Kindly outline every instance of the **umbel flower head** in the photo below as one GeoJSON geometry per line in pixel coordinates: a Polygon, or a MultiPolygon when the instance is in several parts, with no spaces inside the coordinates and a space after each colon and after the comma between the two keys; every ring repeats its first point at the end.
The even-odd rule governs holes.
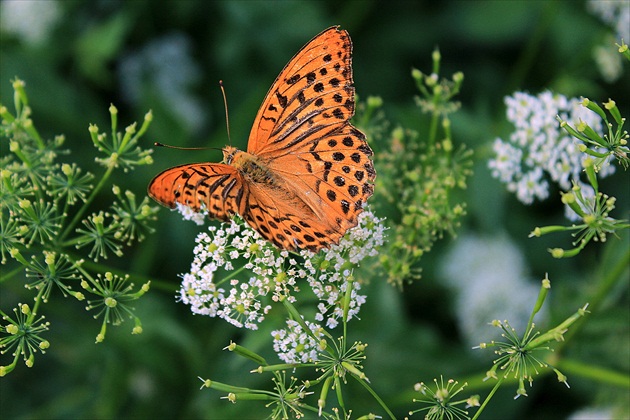
{"type": "MultiPolygon", "coordinates": [[[[257,232],[247,226],[238,215],[220,227],[212,226],[197,236],[190,272],[184,274],[179,296],[182,302],[190,305],[193,313],[222,318],[235,326],[256,329],[271,308],[270,301],[279,301],[284,299],[294,303],[301,286],[308,284],[319,301],[315,321],[324,322],[328,328],[334,328],[343,316],[343,302],[348,287],[352,287],[347,318],[355,317],[366,297],[359,294],[360,282],[351,281],[352,271],[365,257],[377,255],[377,248],[382,245],[384,240],[382,219],[377,218],[368,208],[359,217],[359,224],[348,231],[339,244],[317,254],[304,250],[294,253],[279,249],[263,239],[257,232]],[[220,270],[227,272],[221,276],[216,273],[220,270]]],[[[186,208],[181,208],[184,217],[191,216],[186,208]]]]}
{"type": "MultiPolygon", "coordinates": [[[[579,180],[583,168],[581,162],[584,157],[579,148],[579,142],[559,127],[556,116],[575,125],[581,122],[585,123],[601,135],[603,130],[601,120],[597,114],[581,106],[581,101],[575,98],[570,99],[546,90],[535,97],[521,91],[505,98],[507,109],[507,118],[516,128],[507,141],[500,138],[496,139],[493,145],[496,157],[488,162],[493,176],[506,184],[509,191],[514,192],[519,200],[526,204],[531,204],[535,199],[544,200],[549,196],[549,181],[556,183],[563,190],[570,190],[574,181],[583,187],[583,192],[592,188],[586,183],[579,180]]],[[[613,173],[616,168],[607,162],[600,167],[599,176],[604,177],[613,173]]]]}

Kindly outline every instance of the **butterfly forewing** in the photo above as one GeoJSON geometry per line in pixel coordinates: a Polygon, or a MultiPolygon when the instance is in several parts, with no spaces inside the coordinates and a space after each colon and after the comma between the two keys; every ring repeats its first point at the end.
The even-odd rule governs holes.
{"type": "Polygon", "coordinates": [[[352,44],[347,31],[332,27],[322,32],[300,50],[289,62],[275,81],[266,96],[254,122],[249,138],[248,152],[262,156],[269,155],[276,157],[282,154],[288,153],[302,142],[315,136],[324,137],[349,120],[354,112],[354,92],[351,62],[352,44]]]}

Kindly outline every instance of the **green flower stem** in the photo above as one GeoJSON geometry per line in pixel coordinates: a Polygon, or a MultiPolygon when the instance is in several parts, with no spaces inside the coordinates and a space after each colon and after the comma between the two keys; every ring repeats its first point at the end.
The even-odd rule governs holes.
{"type": "Polygon", "coordinates": [[[608,152],[603,153],[599,153],[593,150],[582,144],[578,146],[580,151],[591,156],[599,158],[605,158],[610,155],[609,154],[608,152]]]}
{"type": "Polygon", "coordinates": [[[328,392],[333,378],[332,376],[328,376],[325,380],[323,385],[321,389],[320,395],[318,401],[318,406],[319,410],[318,413],[320,417],[323,409],[325,406],[328,392]]]}
{"type": "MultiPolygon", "coordinates": [[[[606,269],[601,271],[603,272],[601,280],[598,284],[597,289],[589,300],[589,311],[593,313],[597,312],[603,300],[609,295],[610,291],[618,282],[627,280],[627,271],[630,264],[630,251],[626,251],[619,259],[616,263],[612,262],[605,265],[606,269]]],[[[564,334],[564,340],[558,344],[555,350],[556,355],[560,354],[564,347],[570,340],[571,337],[579,331],[584,321],[583,317],[579,319],[572,325],[571,329],[564,334]]]]}
{"type": "Polygon", "coordinates": [[[563,373],[576,375],[585,378],[589,378],[601,383],[630,389],[630,375],[620,373],[604,368],[595,366],[571,359],[564,358],[559,360],[555,365],[555,367],[563,371],[563,373]]]}
{"type": "MultiPolygon", "coordinates": [[[[130,274],[128,270],[120,270],[108,265],[106,265],[86,259],[82,261],[81,266],[85,268],[90,272],[101,273],[109,272],[122,278],[128,275],[139,283],[145,284],[150,281],[152,289],[158,289],[170,293],[176,291],[176,285],[174,286],[172,281],[161,280],[155,280],[155,278],[136,273],[130,274]]],[[[65,252],[74,264],[75,263],[82,258],[70,252],[65,252]]]]}
{"type": "Polygon", "coordinates": [[[209,380],[204,380],[204,387],[211,388],[221,392],[244,393],[248,393],[255,392],[257,391],[247,388],[234,386],[227,384],[215,381],[209,380]]]}
{"type": "MultiPolygon", "coordinates": [[[[300,363],[298,364],[286,364],[262,365],[252,371],[257,373],[268,372],[274,372],[288,370],[292,370],[298,368],[316,368],[320,366],[315,363],[300,363]]],[[[313,383],[313,381],[310,382],[313,383]]]]}
{"type": "MultiPolygon", "coordinates": [[[[284,297],[281,301],[285,307],[291,318],[300,324],[303,331],[314,339],[318,341],[322,338],[315,336],[304,320],[295,306],[284,297]]],[[[326,348],[325,351],[331,355],[335,355],[330,348],[326,348]]],[[[330,339],[332,339],[332,336],[324,330],[323,333],[330,339]]],[[[345,348],[345,337],[342,337],[342,347],[345,348]]],[[[345,319],[344,322],[344,328],[345,326],[345,319]]]]}
{"type": "Polygon", "coordinates": [[[519,54],[516,62],[512,67],[512,72],[508,76],[507,82],[504,86],[504,92],[512,92],[518,89],[525,84],[526,78],[539,57],[541,49],[545,44],[545,40],[549,35],[554,23],[557,13],[558,8],[556,2],[546,2],[544,7],[536,22],[535,26],[528,37],[528,41],[524,47],[519,49],[519,54]]]}
{"type": "Polygon", "coordinates": [[[570,327],[587,313],[588,304],[581,308],[555,328],[551,329],[545,333],[530,341],[524,346],[524,350],[529,351],[540,347],[544,344],[550,341],[564,341],[564,334],[568,331],[570,327]]]}
{"type": "Polygon", "coordinates": [[[12,124],[15,122],[15,118],[1,102],[0,105],[0,117],[5,120],[6,120],[7,123],[12,124]]]}
{"type": "MultiPolygon", "coordinates": [[[[437,135],[437,131],[439,120],[439,115],[435,112],[431,115],[431,119],[429,131],[428,144],[430,148],[434,147],[437,135]]],[[[437,100],[437,96],[435,96],[436,101],[437,100]]]]}
{"type": "MultiPolygon", "coordinates": [[[[63,211],[59,214],[63,215],[67,215],[68,214],[68,210],[70,207],[70,202],[67,196],[66,197],[65,202],[63,207],[63,211]]],[[[58,197],[55,201],[54,206],[59,207],[59,202],[61,199],[61,197],[58,197]]]]}
{"type": "Polygon", "coordinates": [[[26,109],[28,106],[28,97],[25,90],[25,81],[16,78],[11,82],[14,89],[14,103],[16,114],[23,122],[21,126],[31,138],[35,140],[40,150],[44,149],[45,145],[43,140],[33,125],[32,120],[28,117],[30,113],[30,109],[26,109]]]}
{"type": "Polygon", "coordinates": [[[373,397],[381,406],[389,416],[391,419],[395,420],[396,418],[394,415],[385,403],[379,396],[370,386],[365,380],[358,380],[357,382],[361,384],[373,397]]]}
{"type": "MultiPolygon", "coordinates": [[[[177,292],[179,284],[174,284],[173,281],[161,280],[156,280],[153,278],[149,279],[148,277],[142,275],[132,274],[131,273],[131,277],[138,280],[140,282],[145,283],[150,280],[152,289],[158,290],[172,294],[177,292]]],[[[111,268],[106,269],[111,272],[120,276],[124,274],[129,274],[128,272],[115,270],[111,268]]]]}
{"type": "Polygon", "coordinates": [[[630,50],[627,45],[622,39],[621,44],[615,44],[618,48],[618,52],[624,56],[629,62],[630,60],[630,50]]]}
{"type": "Polygon", "coordinates": [[[26,268],[23,266],[19,266],[14,269],[8,272],[2,272],[2,274],[0,277],[0,284],[12,278],[19,273],[21,273],[26,268]]]}
{"type": "Polygon", "coordinates": [[[349,305],[353,288],[353,277],[351,273],[345,281],[346,286],[346,290],[343,303],[343,320],[342,318],[343,333],[341,338],[342,340],[342,348],[346,348],[347,326],[348,321],[348,317],[349,305]]]}
{"type": "Polygon", "coordinates": [[[281,301],[287,311],[291,317],[293,319],[300,324],[304,332],[311,334],[310,331],[304,320],[295,306],[284,297],[281,301]]]}
{"type": "Polygon", "coordinates": [[[4,376],[14,370],[14,369],[17,365],[21,354],[19,351],[16,351],[14,355],[14,359],[13,360],[9,365],[0,367],[0,377],[4,376]]]}
{"type": "Polygon", "coordinates": [[[442,119],[442,128],[444,132],[444,139],[442,143],[444,156],[445,157],[447,166],[450,166],[452,163],[452,157],[453,147],[452,140],[451,121],[447,116],[442,119]]]}
{"type": "Polygon", "coordinates": [[[313,407],[309,405],[303,404],[305,405],[300,406],[301,409],[310,411],[318,415],[319,411],[316,407],[313,407]]]}
{"type": "MultiPolygon", "coordinates": [[[[335,384],[333,388],[334,388],[337,397],[337,401],[344,414],[342,418],[347,418],[350,416],[347,416],[347,412],[344,401],[342,392],[343,388],[340,378],[338,375],[334,375],[333,380],[335,384]]],[[[358,382],[362,382],[364,381],[360,381],[358,382]]]]}
{"type": "MultiPolygon", "coordinates": [[[[234,393],[236,401],[277,401],[278,397],[276,395],[264,393],[256,391],[257,392],[245,393],[234,393]]],[[[284,395],[284,400],[289,401],[296,398],[295,396],[287,395],[284,395]]]]}
{"type": "Polygon", "coordinates": [[[217,287],[218,286],[227,283],[234,278],[236,278],[241,272],[245,271],[245,266],[243,265],[237,269],[230,272],[229,274],[225,276],[220,280],[216,282],[217,287]]]}
{"type": "Polygon", "coordinates": [[[624,121],[616,104],[612,99],[605,103],[604,102],[604,106],[609,112],[613,117],[618,125],[623,125],[624,121]]]}
{"type": "Polygon", "coordinates": [[[29,118],[30,119],[25,120],[23,125],[22,126],[23,128],[29,136],[35,140],[40,150],[46,149],[45,148],[45,144],[43,140],[33,124],[33,121],[29,118]]]}
{"type": "Polygon", "coordinates": [[[12,86],[14,90],[14,104],[17,116],[21,114],[23,109],[22,104],[25,106],[28,106],[28,96],[27,96],[24,88],[25,86],[25,82],[17,78],[12,81],[12,86]]]}
{"type": "Polygon", "coordinates": [[[617,104],[611,98],[608,102],[604,103],[604,106],[613,117],[618,125],[622,126],[625,121],[624,120],[621,116],[621,113],[619,112],[619,108],[617,108],[617,104]]]}
{"type": "Polygon", "coordinates": [[[263,357],[252,351],[248,349],[233,342],[231,342],[229,346],[225,348],[241,356],[249,359],[258,364],[262,366],[268,366],[267,361],[263,357]]]}
{"type": "Polygon", "coordinates": [[[67,226],[63,233],[59,236],[59,242],[62,242],[67,236],[75,227],[79,222],[89,207],[92,202],[96,197],[100,191],[106,184],[110,177],[114,169],[114,166],[109,166],[104,174],[101,178],[97,186],[93,189],[91,194],[81,207],[75,216],[72,220],[67,226]]]}
{"type": "Polygon", "coordinates": [[[594,112],[598,114],[603,120],[607,122],[607,119],[606,114],[597,103],[592,101],[585,97],[582,101],[581,105],[594,112]]]}
{"type": "Polygon", "coordinates": [[[598,186],[598,182],[597,177],[595,171],[593,159],[587,158],[585,159],[584,160],[584,169],[587,175],[587,178],[593,187],[595,191],[596,196],[599,191],[598,186]]]}
{"type": "MultiPolygon", "coordinates": [[[[605,148],[609,146],[608,142],[603,138],[591,127],[584,123],[579,123],[576,128],[587,137],[589,143],[596,146],[600,146],[605,148]]],[[[606,126],[608,124],[607,118],[605,119],[606,126]]]]}
{"type": "Polygon", "coordinates": [[[547,295],[550,288],[550,282],[547,275],[545,275],[545,279],[543,279],[541,288],[535,305],[530,316],[527,326],[525,331],[529,331],[532,327],[535,315],[539,312],[542,307],[547,295]]]}
{"type": "Polygon", "coordinates": [[[80,262],[78,262],[69,258],[72,262],[76,268],[81,274],[83,277],[82,281],[83,280],[89,281],[92,285],[95,288],[95,290],[90,290],[90,292],[94,293],[96,289],[103,293],[102,287],[101,289],[99,282],[95,280],[93,276],[91,276],[89,272],[83,267],[84,261],[80,262]]]}
{"type": "Polygon", "coordinates": [[[436,48],[432,53],[432,60],[433,64],[432,73],[436,75],[440,73],[440,69],[441,55],[440,50],[436,48]]]}
{"type": "Polygon", "coordinates": [[[472,420],[476,420],[480,415],[483,411],[493,396],[500,387],[505,378],[505,375],[500,375],[498,380],[497,382],[477,411],[473,417],[472,420]]]}
{"type": "Polygon", "coordinates": [[[134,137],[135,140],[137,140],[144,135],[153,119],[152,110],[150,110],[145,114],[144,118],[143,123],[139,130],[134,137]]]}
{"type": "Polygon", "coordinates": [[[118,118],[117,119],[118,113],[118,111],[116,107],[112,104],[110,104],[109,110],[110,114],[110,118],[111,126],[112,133],[111,131],[112,138],[115,138],[116,134],[118,118]]]}
{"type": "Polygon", "coordinates": [[[136,127],[137,123],[135,121],[134,123],[125,128],[125,133],[122,140],[117,152],[120,153],[125,150],[127,146],[132,139],[136,138],[132,136],[136,133],[136,127]]]}
{"type": "Polygon", "coordinates": [[[41,287],[38,289],[38,293],[34,300],[34,305],[27,318],[27,324],[31,324],[35,318],[37,314],[38,309],[42,301],[47,289],[46,287],[41,287]]]}

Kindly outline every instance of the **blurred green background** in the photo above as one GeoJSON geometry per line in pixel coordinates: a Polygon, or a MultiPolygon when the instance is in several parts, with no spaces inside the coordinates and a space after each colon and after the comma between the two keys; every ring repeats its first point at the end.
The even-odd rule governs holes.
{"type": "MultiPolygon", "coordinates": [[[[254,116],[270,84],[290,57],[306,42],[328,26],[339,25],[350,32],[354,43],[354,79],[359,98],[376,95],[383,97],[385,116],[393,123],[426,133],[427,126],[414,104],[415,86],[410,74],[412,66],[430,73],[432,50],[438,46],[442,54],[442,75],[463,71],[462,110],[452,116],[454,141],[475,150],[475,172],[464,198],[469,208],[461,231],[487,235],[506,234],[523,251],[530,276],[541,280],[548,271],[552,282],[547,328],[565,318],[589,300],[589,284],[607,268],[601,263],[628,249],[628,236],[591,246],[577,259],[554,261],[545,249],[556,246],[570,247],[568,234],[534,240],[526,238],[532,227],[565,222],[556,190],[548,201],[524,207],[492,176],[486,166],[495,137],[507,138],[513,129],[506,121],[503,97],[521,89],[536,94],[548,88],[568,96],[586,96],[599,102],[614,98],[625,116],[630,115],[628,64],[624,63],[626,74],[614,81],[604,80],[593,58],[593,47],[614,41],[614,31],[578,1],[197,1],[35,1],[8,18],[6,0],[2,2],[0,93],[3,104],[12,107],[11,80],[16,76],[25,80],[37,127],[44,136],[65,133],[72,160],[95,172],[88,122],[108,131],[110,102],[118,106],[121,125],[141,120],[150,108],[155,117],[145,141],[192,147],[227,145],[223,103],[217,81],[225,81],[233,145],[244,149],[254,116]]],[[[112,257],[106,262],[138,276],[154,279],[153,290],[135,305],[143,323],[144,334],[131,336],[132,323],[109,329],[105,343],[93,344],[101,322],[92,319],[81,303],[55,293],[43,310],[51,324],[50,349],[29,369],[22,365],[0,381],[0,409],[2,418],[262,418],[269,412],[261,404],[242,402],[234,405],[219,399],[220,392],[200,389],[199,376],[236,385],[255,387],[267,386],[267,377],[246,373],[255,367],[223,349],[232,339],[274,360],[269,332],[283,324],[282,311],[273,313],[258,332],[241,331],[219,320],[196,316],[174,298],[180,274],[189,270],[196,233],[201,229],[164,209],[156,226],[157,232],[118,260],[112,257]]],[[[441,256],[453,241],[446,237],[422,260],[423,278],[399,291],[375,278],[363,289],[368,298],[359,322],[351,322],[351,339],[369,343],[365,370],[374,387],[400,418],[418,406],[411,403],[413,383],[443,376],[472,382],[469,393],[487,394],[489,383],[479,385],[492,360],[472,351],[459,335],[452,294],[435,270],[441,256]]],[[[504,386],[485,412],[484,418],[564,418],[581,407],[622,402],[629,391],[569,374],[570,390],[550,375],[537,378],[527,398],[512,400],[517,385],[504,386]]],[[[630,312],[627,281],[606,299],[605,313],[594,314],[564,352],[583,361],[628,374],[630,312]]],[[[143,195],[151,178],[166,167],[193,161],[220,161],[220,152],[159,149],[153,153],[155,164],[116,178],[115,183],[143,195]]],[[[618,197],[617,218],[629,217],[628,174],[621,170],[601,183],[602,190],[618,197]]],[[[0,304],[4,311],[32,297],[16,282],[2,285],[0,304]]],[[[359,415],[379,409],[370,397],[353,383],[347,404],[359,415]]],[[[371,141],[378,173],[378,153],[389,145],[371,141]]]]}

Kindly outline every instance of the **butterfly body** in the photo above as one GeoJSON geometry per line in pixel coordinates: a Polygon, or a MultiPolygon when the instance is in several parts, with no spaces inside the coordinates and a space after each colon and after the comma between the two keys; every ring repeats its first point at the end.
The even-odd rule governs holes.
{"type": "Polygon", "coordinates": [[[263,160],[263,158],[244,152],[232,147],[226,147],[227,150],[224,154],[224,162],[233,165],[240,174],[245,179],[250,183],[263,184],[273,187],[278,185],[279,180],[269,168],[268,163],[263,160]]]}
{"type": "Polygon", "coordinates": [[[354,226],[365,202],[372,195],[375,173],[371,158],[372,152],[361,132],[350,124],[349,120],[354,113],[354,92],[351,63],[352,46],[348,33],[334,26],[322,32],[302,48],[287,64],[269,90],[253,124],[246,153],[228,145],[223,150],[223,163],[203,163],[183,165],[168,169],[154,178],[148,189],[149,196],[172,209],[178,202],[197,211],[207,211],[210,218],[227,220],[234,214],[238,214],[265,238],[281,248],[292,250],[303,248],[316,251],[338,242],[348,229],[354,226]]]}

